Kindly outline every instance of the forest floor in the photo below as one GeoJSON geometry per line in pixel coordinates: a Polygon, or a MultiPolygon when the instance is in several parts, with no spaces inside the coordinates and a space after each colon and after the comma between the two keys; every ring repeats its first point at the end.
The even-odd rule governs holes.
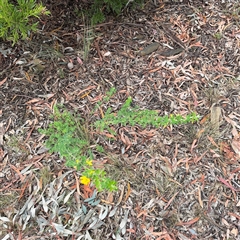
{"type": "Polygon", "coordinates": [[[53,15],[42,19],[38,33],[12,47],[10,43],[2,42],[0,48],[0,239],[107,239],[145,239],[187,240],[192,239],[240,239],[240,49],[240,3],[236,1],[209,0],[205,5],[200,0],[193,3],[154,2],[148,1],[143,8],[136,10],[125,9],[123,13],[116,18],[108,16],[105,22],[93,28],[88,26],[82,16],[81,11],[77,11],[77,0],[73,3],[62,2],[54,3],[44,2],[53,15]],[[108,139],[108,132],[97,133],[90,129],[91,145],[98,144],[104,148],[105,154],[94,153],[94,162],[105,169],[108,175],[118,183],[118,192],[97,192],[92,185],[86,187],[79,183],[80,171],[65,167],[65,161],[56,153],[50,154],[45,146],[45,138],[37,129],[46,128],[51,121],[53,106],[57,103],[63,104],[68,111],[77,113],[90,124],[95,120],[101,118],[109,107],[116,113],[130,95],[134,105],[142,109],[156,110],[160,116],[179,114],[183,116],[195,111],[200,117],[199,122],[156,128],[152,127],[142,128],[138,126],[110,126],[116,132],[115,141],[108,139]],[[98,109],[94,108],[114,86],[116,93],[98,109]],[[147,46],[156,46],[156,41],[159,45],[157,49],[152,49],[147,46]]]}

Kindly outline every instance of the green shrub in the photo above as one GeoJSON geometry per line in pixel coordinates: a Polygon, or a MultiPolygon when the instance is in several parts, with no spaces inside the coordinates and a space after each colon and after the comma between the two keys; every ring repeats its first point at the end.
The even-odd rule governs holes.
{"type": "Polygon", "coordinates": [[[30,30],[34,32],[37,31],[38,22],[33,22],[33,18],[40,18],[40,14],[50,14],[42,4],[36,4],[36,0],[17,0],[17,5],[14,4],[7,0],[0,0],[0,38],[3,38],[4,40],[8,40],[13,42],[13,46],[19,39],[26,39],[30,30]]]}
{"type": "Polygon", "coordinates": [[[144,1],[142,0],[94,0],[90,10],[90,14],[92,15],[91,20],[92,24],[94,25],[98,23],[103,22],[105,19],[105,15],[103,14],[107,14],[111,12],[117,15],[119,15],[124,8],[128,6],[129,3],[136,5],[137,4],[139,4],[144,1]]]}

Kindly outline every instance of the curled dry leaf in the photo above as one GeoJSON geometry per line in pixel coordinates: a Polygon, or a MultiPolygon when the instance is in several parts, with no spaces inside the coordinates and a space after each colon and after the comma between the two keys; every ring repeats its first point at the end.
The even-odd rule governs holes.
{"type": "Polygon", "coordinates": [[[118,208],[116,207],[115,207],[110,211],[109,216],[110,217],[114,216],[116,213],[118,208]]]}
{"type": "Polygon", "coordinates": [[[100,221],[101,220],[105,219],[109,211],[108,208],[108,206],[104,207],[105,206],[100,206],[101,208],[99,216],[100,221]]]}

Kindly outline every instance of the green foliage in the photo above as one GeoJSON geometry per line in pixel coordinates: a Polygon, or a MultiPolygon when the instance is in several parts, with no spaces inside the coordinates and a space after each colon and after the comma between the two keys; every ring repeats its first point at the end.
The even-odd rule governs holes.
{"type": "MultiPolygon", "coordinates": [[[[60,156],[65,158],[67,166],[71,167],[75,166],[75,162],[73,163],[72,159],[78,159],[80,154],[85,152],[90,144],[88,137],[83,125],[81,125],[83,121],[81,118],[78,123],[77,123],[73,115],[69,112],[65,111],[65,110],[61,113],[59,109],[55,105],[54,112],[54,121],[49,125],[48,129],[44,130],[40,130],[41,132],[49,137],[46,143],[46,145],[50,152],[59,152],[60,156]]],[[[80,168],[80,166],[85,159],[85,158],[78,164],[77,168],[80,168]]]]}
{"type": "Polygon", "coordinates": [[[31,17],[39,18],[41,14],[50,14],[42,4],[36,4],[36,0],[17,0],[17,5],[11,3],[7,0],[0,0],[0,37],[4,39],[12,41],[13,45],[20,39],[26,39],[29,31],[33,31],[33,32],[37,31],[38,22],[31,23],[30,19],[31,17]]]}
{"type": "Polygon", "coordinates": [[[105,20],[105,16],[104,14],[112,12],[115,14],[119,15],[124,8],[131,2],[131,3],[138,4],[142,2],[142,0],[135,0],[131,1],[127,0],[94,0],[94,1],[90,10],[90,14],[92,15],[91,20],[92,24],[95,25],[95,24],[103,22],[105,20]]]}
{"type": "Polygon", "coordinates": [[[222,39],[223,35],[219,32],[218,32],[214,34],[214,37],[218,40],[222,39]]]}
{"type": "MultiPolygon", "coordinates": [[[[66,166],[75,168],[77,170],[82,172],[82,176],[80,179],[80,183],[87,185],[91,181],[100,192],[105,189],[111,191],[117,189],[116,182],[107,177],[105,170],[94,168],[92,163],[93,155],[90,139],[88,131],[89,127],[86,125],[85,121],[78,116],[75,116],[68,111],[64,110],[60,111],[61,109],[55,105],[53,117],[53,122],[44,130],[39,131],[48,137],[46,145],[51,153],[56,152],[60,154],[60,156],[66,159],[66,166]]],[[[122,126],[131,125],[131,126],[138,125],[144,128],[147,126],[157,127],[180,124],[192,123],[198,120],[200,118],[195,113],[191,113],[185,117],[178,115],[171,115],[162,117],[158,116],[158,112],[153,110],[141,110],[137,107],[131,107],[132,99],[130,96],[125,102],[117,113],[112,112],[111,108],[108,108],[104,117],[93,124],[94,127],[101,131],[107,130],[113,134],[116,134],[110,128],[110,126],[121,124],[122,126]]],[[[96,105],[95,110],[101,107],[104,102],[108,102],[116,91],[116,88],[111,88],[101,102],[96,105]]],[[[101,154],[105,152],[103,147],[97,144],[96,145],[94,150],[101,154]]]]}
{"type": "MultiPolygon", "coordinates": [[[[48,138],[46,142],[46,146],[51,153],[56,152],[62,157],[66,159],[66,167],[72,167],[79,171],[80,169],[82,172],[82,178],[81,183],[86,184],[90,183],[90,178],[93,183],[99,191],[106,189],[111,191],[117,189],[116,182],[110,179],[105,176],[106,174],[103,170],[95,169],[92,165],[93,154],[90,148],[90,140],[88,134],[88,129],[83,120],[78,116],[74,116],[69,112],[65,110],[61,112],[59,108],[55,106],[54,109],[53,122],[49,125],[47,129],[43,130],[39,130],[41,134],[45,134],[48,138]]],[[[101,146],[97,145],[96,148],[100,153],[105,151],[101,146]]]]}
{"type": "Polygon", "coordinates": [[[116,182],[107,177],[106,178],[106,173],[104,170],[100,169],[93,170],[91,169],[86,169],[83,173],[83,175],[92,180],[95,186],[98,190],[98,191],[102,191],[102,190],[106,189],[110,191],[112,191],[117,190],[116,183],[116,182]]]}
{"type": "Polygon", "coordinates": [[[91,21],[92,25],[96,25],[98,23],[104,22],[105,18],[104,14],[103,13],[100,9],[101,8],[97,8],[92,12],[94,12],[91,18],[91,21]]]}
{"type": "Polygon", "coordinates": [[[133,98],[129,97],[118,112],[116,114],[111,112],[111,108],[108,108],[103,119],[99,120],[95,122],[95,127],[101,131],[105,129],[109,130],[113,135],[114,133],[110,128],[111,125],[115,125],[120,124],[123,126],[129,125],[133,126],[137,124],[144,128],[148,126],[152,126],[157,128],[160,127],[165,127],[169,125],[174,125],[181,124],[192,123],[196,122],[199,118],[194,112],[184,117],[180,115],[174,115],[166,116],[162,117],[158,116],[158,112],[154,110],[141,110],[137,107],[131,107],[132,99],[133,98]]]}
{"type": "Polygon", "coordinates": [[[92,113],[96,111],[96,109],[100,108],[102,104],[108,102],[112,96],[116,93],[116,90],[113,86],[107,93],[106,91],[106,95],[103,99],[103,100],[98,102],[95,107],[93,112],[92,113]]]}

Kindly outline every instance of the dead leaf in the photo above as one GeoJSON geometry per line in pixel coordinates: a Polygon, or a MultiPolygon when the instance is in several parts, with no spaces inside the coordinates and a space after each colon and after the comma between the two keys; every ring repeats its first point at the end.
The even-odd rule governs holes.
{"type": "Polygon", "coordinates": [[[217,179],[229,188],[234,192],[239,192],[240,190],[236,190],[233,186],[224,179],[220,177],[217,179]]]}
{"type": "Polygon", "coordinates": [[[203,208],[203,202],[201,197],[202,193],[201,195],[201,190],[199,186],[198,188],[198,198],[200,206],[203,208]]]}
{"type": "Polygon", "coordinates": [[[213,139],[212,137],[208,136],[207,137],[212,144],[216,147],[219,148],[219,147],[213,139]]]}
{"type": "Polygon", "coordinates": [[[239,233],[237,228],[233,228],[231,231],[231,235],[232,234],[236,237],[240,235],[238,235],[239,233]]]}
{"type": "Polygon", "coordinates": [[[156,42],[155,42],[151,44],[146,47],[138,53],[141,57],[142,56],[148,55],[155,51],[159,48],[160,44],[156,42]]]}
{"type": "Polygon", "coordinates": [[[35,98],[33,99],[29,100],[31,101],[26,102],[26,104],[30,104],[35,103],[40,101],[44,101],[43,100],[39,98],[35,98]]]}
{"type": "Polygon", "coordinates": [[[3,138],[5,131],[3,125],[3,123],[0,123],[0,146],[3,145],[3,138]]]}
{"type": "Polygon", "coordinates": [[[78,57],[77,56],[77,60],[80,65],[84,65],[83,64],[82,60],[78,57]]]}
{"type": "Polygon", "coordinates": [[[24,182],[24,180],[26,177],[26,176],[21,174],[20,170],[18,168],[11,164],[8,165],[18,174],[18,175],[21,180],[21,182],[24,182]]]}
{"type": "Polygon", "coordinates": [[[139,130],[138,134],[142,135],[148,138],[150,138],[154,136],[155,136],[156,132],[156,130],[149,130],[149,131],[145,129],[146,130],[140,131],[139,130]]]}
{"type": "Polygon", "coordinates": [[[206,115],[201,119],[200,124],[202,125],[209,119],[210,115],[211,114],[208,114],[206,115]]]}
{"type": "Polygon", "coordinates": [[[240,138],[236,139],[233,139],[231,143],[231,145],[234,151],[238,156],[239,158],[240,156],[240,138]]]}
{"type": "Polygon", "coordinates": [[[107,196],[106,201],[107,202],[110,204],[112,204],[114,199],[113,194],[112,192],[109,192],[107,196]]]}
{"type": "Polygon", "coordinates": [[[123,197],[124,191],[124,186],[120,187],[119,186],[119,190],[121,191],[121,193],[119,197],[118,201],[116,205],[117,207],[121,202],[123,197]]]}
{"type": "Polygon", "coordinates": [[[168,202],[166,206],[165,205],[164,210],[166,210],[175,198],[178,194],[179,192],[180,191],[176,192],[173,196],[168,202]]]}
{"type": "Polygon", "coordinates": [[[6,82],[7,78],[7,77],[1,81],[0,82],[0,87],[2,85],[6,82]]]}
{"type": "MultiPolygon", "coordinates": [[[[240,216],[235,213],[228,212],[230,213],[227,213],[231,216],[233,216],[239,220],[240,220],[240,216]]],[[[238,207],[240,205],[235,205],[238,207]]]]}
{"type": "Polygon", "coordinates": [[[234,161],[236,161],[238,157],[234,151],[233,152],[233,147],[229,146],[231,145],[225,142],[221,142],[220,146],[220,150],[222,154],[223,152],[224,157],[229,160],[234,161]]]}
{"type": "Polygon", "coordinates": [[[201,217],[197,217],[187,222],[180,222],[176,225],[179,226],[189,226],[197,222],[200,218],[201,217]]]}
{"type": "Polygon", "coordinates": [[[127,191],[124,201],[125,203],[130,195],[131,191],[131,189],[130,185],[128,182],[127,187],[127,191]]]}

